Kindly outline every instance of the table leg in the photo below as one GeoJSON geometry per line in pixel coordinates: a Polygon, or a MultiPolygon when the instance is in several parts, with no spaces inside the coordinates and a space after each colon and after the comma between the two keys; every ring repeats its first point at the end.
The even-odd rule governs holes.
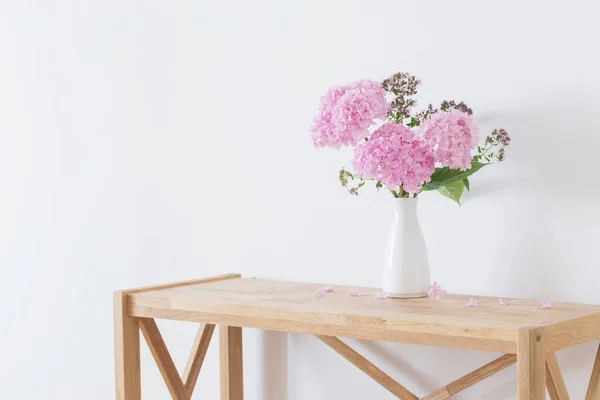
{"type": "Polygon", "coordinates": [[[586,396],[585,400],[600,400],[600,347],[599,347],[594,364],[591,377],[586,396]]]}
{"type": "Polygon", "coordinates": [[[541,329],[534,327],[529,328],[523,328],[519,330],[517,342],[517,363],[518,385],[518,400],[545,400],[545,381],[546,377],[545,370],[545,352],[541,329]]]}
{"type": "Polygon", "coordinates": [[[141,400],[140,350],[139,327],[138,319],[128,315],[127,304],[127,294],[123,292],[114,292],[114,327],[115,369],[115,378],[116,400],[141,400]]]}
{"type": "Polygon", "coordinates": [[[243,366],[242,333],[242,328],[229,326],[219,326],[220,358],[220,384],[221,400],[243,400],[243,366]]]}

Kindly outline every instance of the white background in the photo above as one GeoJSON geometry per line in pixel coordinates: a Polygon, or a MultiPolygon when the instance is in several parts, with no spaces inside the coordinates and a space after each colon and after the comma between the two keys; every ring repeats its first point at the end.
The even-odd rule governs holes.
{"type": "MultiPolygon", "coordinates": [[[[313,150],[307,131],[320,97],[329,86],[364,78],[382,79],[396,71],[409,71],[423,79],[419,104],[446,99],[465,100],[475,111],[476,119],[485,134],[495,127],[504,126],[514,138],[506,162],[475,174],[462,208],[433,192],[422,196],[420,215],[430,253],[433,278],[453,292],[600,303],[598,253],[600,226],[598,170],[600,88],[597,9],[593,1],[398,1],[348,0],[160,1],[0,0],[0,302],[0,399],[103,400],[113,398],[112,293],[115,289],[231,272],[252,276],[372,286],[379,285],[381,260],[392,213],[389,194],[349,196],[335,182],[338,167],[349,166],[350,151],[313,150]]],[[[319,399],[393,399],[391,395],[313,337],[270,335],[248,330],[245,336],[246,399],[254,400],[319,399]]],[[[350,341],[352,345],[420,396],[487,362],[498,355],[418,346],[350,341]]],[[[573,399],[583,399],[597,342],[557,353],[573,399]]],[[[515,399],[516,393],[515,366],[466,391],[459,399],[515,399]]],[[[196,330],[192,324],[162,323],[161,328],[179,366],[183,367],[196,330]]],[[[218,399],[217,352],[213,342],[193,398],[218,399]]],[[[170,398],[145,347],[143,351],[144,400],[170,398]]]]}

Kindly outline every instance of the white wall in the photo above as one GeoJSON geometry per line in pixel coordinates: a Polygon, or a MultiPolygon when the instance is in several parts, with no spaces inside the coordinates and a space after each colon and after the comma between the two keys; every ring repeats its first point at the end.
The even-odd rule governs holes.
{"type": "MultiPolygon", "coordinates": [[[[111,290],[233,271],[252,276],[376,286],[381,276],[379,267],[391,214],[388,195],[351,197],[336,185],[336,170],[349,161],[350,152],[315,151],[306,132],[321,95],[329,86],[367,77],[379,80],[396,71],[410,71],[423,79],[421,103],[452,98],[471,104],[484,131],[503,125],[514,138],[506,164],[488,168],[472,178],[472,188],[461,209],[435,193],[422,196],[420,214],[431,254],[433,277],[449,291],[599,303],[597,254],[600,235],[598,168],[600,89],[597,8],[591,1],[366,1],[157,1],[1,0],[0,9],[0,261],[2,276],[0,327],[0,398],[106,400],[113,395],[111,290]]],[[[246,332],[246,398],[263,400],[306,399],[392,399],[390,395],[311,336],[291,335],[287,338],[246,332]],[[288,376],[278,387],[265,388],[263,381],[288,376]],[[272,350],[288,348],[287,358],[279,356],[272,350]]],[[[418,394],[424,394],[497,356],[490,354],[414,346],[351,341],[356,348],[418,394]]],[[[558,353],[572,398],[581,399],[587,384],[596,342],[558,353]]],[[[457,397],[464,399],[515,399],[514,366],[457,397]]],[[[196,329],[189,324],[160,324],[180,366],[184,363],[196,329]]],[[[143,354],[144,400],[167,399],[168,395],[146,349],[143,354]]],[[[217,399],[217,352],[211,347],[195,398],[217,399]]]]}

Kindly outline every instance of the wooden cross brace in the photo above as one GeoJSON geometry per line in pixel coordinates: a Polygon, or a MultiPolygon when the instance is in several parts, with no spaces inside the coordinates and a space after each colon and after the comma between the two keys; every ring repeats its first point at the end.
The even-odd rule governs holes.
{"type": "MultiPolygon", "coordinates": [[[[438,389],[425,396],[420,398],[381,370],[338,338],[327,336],[316,335],[316,337],[401,400],[445,400],[481,381],[516,363],[518,355],[506,354],[438,389]]],[[[149,318],[139,318],[139,327],[170,393],[173,400],[190,400],[192,395],[215,328],[212,324],[203,325],[199,328],[182,377],[178,374],[177,370],[154,320],[149,318]]],[[[243,400],[243,376],[242,365],[241,328],[224,326],[220,328],[221,390],[221,399],[243,400]]],[[[554,352],[547,352],[545,356],[545,375],[546,387],[552,400],[569,400],[569,396],[554,352]]],[[[586,400],[600,400],[600,347],[596,358],[586,397],[586,400]]]]}
{"type": "MultiPolygon", "coordinates": [[[[506,354],[440,388],[420,398],[377,367],[338,338],[329,336],[314,335],[320,340],[358,368],[400,400],[445,400],[481,381],[516,363],[518,355],[506,354]]],[[[154,320],[150,318],[139,318],[139,327],[170,393],[173,400],[190,400],[194,390],[209,345],[216,326],[212,324],[201,325],[198,330],[183,376],[179,375],[162,337],[154,320]]],[[[220,344],[221,400],[243,400],[243,384],[241,327],[220,326],[219,336],[220,344]]],[[[570,400],[569,396],[554,352],[546,352],[545,357],[545,377],[546,387],[552,400],[570,400]]],[[[595,361],[587,393],[585,400],[600,400],[600,347],[595,361]]],[[[531,371],[538,370],[532,366],[531,371]]]]}
{"type": "Polygon", "coordinates": [[[182,378],[179,375],[156,324],[154,319],[144,318],[139,318],[139,324],[140,328],[155,361],[173,399],[178,400],[187,400],[191,398],[194,389],[210,342],[216,325],[207,324],[200,327],[197,334],[182,378]]]}
{"type": "MultiPolygon", "coordinates": [[[[518,355],[512,354],[506,354],[438,389],[425,396],[420,398],[378,368],[339,339],[334,337],[316,335],[319,339],[370,377],[398,398],[402,400],[444,400],[491,376],[516,363],[518,355]]],[[[545,353],[545,368],[541,367],[540,371],[545,371],[545,377],[546,387],[552,400],[570,400],[554,351],[545,353]]],[[[600,400],[600,347],[596,357],[589,386],[585,400],[600,400]]]]}

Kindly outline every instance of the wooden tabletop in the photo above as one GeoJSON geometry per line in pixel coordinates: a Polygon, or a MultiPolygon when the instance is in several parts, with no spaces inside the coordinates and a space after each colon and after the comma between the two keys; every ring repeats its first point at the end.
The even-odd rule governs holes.
{"type": "Polygon", "coordinates": [[[475,297],[480,302],[478,307],[467,307],[469,295],[447,294],[439,300],[425,298],[415,299],[375,299],[378,289],[359,287],[362,296],[352,296],[347,293],[351,287],[334,286],[335,291],[318,298],[314,293],[326,285],[320,284],[240,278],[236,273],[217,277],[127,291],[129,314],[136,317],[159,318],[292,332],[296,332],[374,340],[379,340],[512,353],[516,353],[517,332],[522,328],[540,327],[543,331],[550,351],[600,338],[600,306],[553,302],[552,308],[543,310],[539,308],[540,301],[504,298],[510,305],[502,306],[496,297],[475,297]]]}

